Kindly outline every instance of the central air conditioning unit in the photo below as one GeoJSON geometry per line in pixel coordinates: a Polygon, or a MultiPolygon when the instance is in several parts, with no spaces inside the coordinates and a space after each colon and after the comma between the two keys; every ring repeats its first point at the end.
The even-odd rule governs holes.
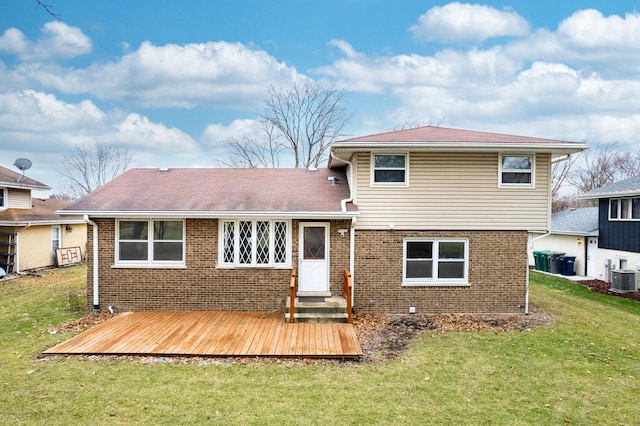
{"type": "Polygon", "coordinates": [[[610,291],[620,293],[634,292],[637,291],[636,272],[632,270],[613,270],[612,273],[612,281],[610,291]]]}

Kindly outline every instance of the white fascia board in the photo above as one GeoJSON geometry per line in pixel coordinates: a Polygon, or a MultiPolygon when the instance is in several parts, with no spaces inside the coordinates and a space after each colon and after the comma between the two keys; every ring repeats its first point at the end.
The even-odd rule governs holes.
{"type": "Polygon", "coordinates": [[[86,215],[92,218],[149,218],[186,219],[184,218],[195,219],[241,218],[295,219],[349,219],[355,216],[359,216],[357,212],[283,212],[261,211],[256,212],[236,211],[58,211],[57,214],[64,215],[86,215]]]}
{"type": "Polygon", "coordinates": [[[386,143],[356,142],[350,142],[346,143],[336,143],[332,146],[332,150],[337,156],[341,153],[350,153],[364,151],[388,151],[407,150],[413,152],[494,152],[498,153],[502,152],[517,153],[545,153],[550,152],[554,155],[566,155],[580,152],[588,149],[588,145],[581,143],[563,143],[561,142],[553,144],[519,143],[491,143],[469,142],[459,143],[443,142],[417,142],[413,143],[409,142],[404,143],[400,142],[386,143]]]}
{"type": "Polygon", "coordinates": [[[627,192],[615,192],[590,194],[584,194],[576,196],[579,199],[599,199],[620,198],[635,197],[640,196],[640,191],[629,191],[627,192]]]}

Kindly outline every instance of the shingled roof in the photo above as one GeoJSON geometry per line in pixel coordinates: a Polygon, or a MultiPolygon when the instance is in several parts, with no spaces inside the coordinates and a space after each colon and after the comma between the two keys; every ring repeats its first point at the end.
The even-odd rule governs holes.
{"type": "Polygon", "coordinates": [[[19,209],[11,208],[0,211],[0,225],[5,226],[21,226],[29,224],[55,224],[78,223],[83,221],[82,216],[68,216],[62,217],[55,213],[59,210],[71,204],[71,200],[46,199],[32,198],[32,208],[19,209]]]}
{"type": "Polygon", "coordinates": [[[14,188],[37,189],[47,190],[51,188],[50,187],[36,180],[35,180],[0,165],[0,186],[14,188]]]}
{"type": "MultiPolygon", "coordinates": [[[[331,149],[334,154],[342,155],[365,150],[394,148],[415,151],[437,151],[488,152],[519,151],[532,153],[537,152],[548,152],[555,156],[567,155],[582,151],[588,148],[587,144],[558,140],[484,132],[432,126],[424,126],[415,128],[388,132],[346,139],[333,143],[331,149]]],[[[343,165],[344,162],[333,157],[330,161],[330,166],[343,165]]]]}
{"type": "Polygon", "coordinates": [[[558,234],[592,236],[598,236],[599,232],[598,213],[598,207],[588,207],[582,208],[569,209],[555,213],[551,216],[551,231],[558,234]]]}
{"type": "Polygon", "coordinates": [[[578,197],[585,199],[607,198],[614,197],[637,196],[640,195],[640,176],[636,176],[594,189],[578,197]]]}
{"type": "Polygon", "coordinates": [[[344,170],[319,169],[314,171],[298,168],[259,169],[221,168],[183,168],[161,169],[137,168],[128,171],[61,210],[62,214],[88,214],[95,217],[134,216],[151,215],[155,216],[206,217],[218,217],[226,215],[272,215],[304,217],[351,216],[358,213],[354,205],[341,202],[351,197],[344,170]],[[335,177],[337,185],[331,184],[335,177]],[[343,204],[348,208],[343,212],[343,204]]]}

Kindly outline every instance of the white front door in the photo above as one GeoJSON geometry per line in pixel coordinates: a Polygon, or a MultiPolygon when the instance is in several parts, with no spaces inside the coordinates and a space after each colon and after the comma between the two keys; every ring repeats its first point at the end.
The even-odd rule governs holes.
{"type": "Polygon", "coordinates": [[[329,291],[329,223],[300,223],[300,243],[298,285],[298,291],[301,293],[324,293],[328,295],[329,291]]]}
{"type": "Polygon", "coordinates": [[[52,245],[51,243],[52,250],[51,255],[52,253],[52,264],[56,266],[56,249],[60,248],[61,230],[61,229],[60,225],[53,225],[52,228],[52,245]]]}
{"type": "Polygon", "coordinates": [[[597,239],[592,237],[587,237],[587,249],[586,268],[585,275],[591,277],[597,277],[597,264],[598,260],[597,258],[598,244],[597,239]]]}

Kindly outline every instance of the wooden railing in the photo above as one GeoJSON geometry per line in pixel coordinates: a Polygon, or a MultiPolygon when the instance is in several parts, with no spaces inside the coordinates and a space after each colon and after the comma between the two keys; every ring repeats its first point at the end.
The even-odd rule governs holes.
{"type": "Polygon", "coordinates": [[[294,323],[295,321],[294,317],[295,309],[296,287],[297,285],[297,270],[293,267],[290,280],[290,298],[289,321],[290,323],[294,323]]]}
{"type": "Polygon", "coordinates": [[[348,324],[353,322],[352,311],[352,286],[353,286],[351,274],[349,270],[345,268],[344,271],[344,296],[346,300],[348,320],[348,324]]]}

